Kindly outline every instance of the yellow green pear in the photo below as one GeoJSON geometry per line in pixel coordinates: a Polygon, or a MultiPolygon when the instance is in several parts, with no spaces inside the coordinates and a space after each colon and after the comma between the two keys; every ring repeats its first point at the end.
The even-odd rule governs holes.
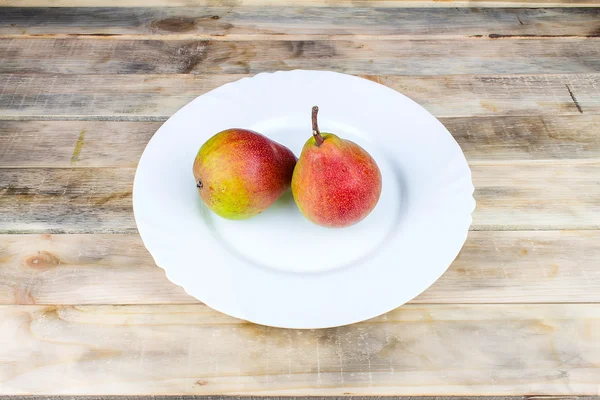
{"type": "Polygon", "coordinates": [[[250,218],[264,211],[271,205],[290,187],[293,171],[297,160],[294,154],[286,147],[256,132],[245,129],[227,129],[216,134],[204,143],[199,150],[193,165],[193,173],[200,196],[206,206],[218,215],[226,219],[241,220],[250,218]]]}

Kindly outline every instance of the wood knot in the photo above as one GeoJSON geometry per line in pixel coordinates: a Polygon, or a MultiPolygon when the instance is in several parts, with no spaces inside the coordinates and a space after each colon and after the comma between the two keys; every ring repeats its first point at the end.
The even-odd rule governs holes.
{"type": "Polygon", "coordinates": [[[25,259],[26,264],[31,268],[42,269],[52,268],[53,267],[61,264],[60,258],[53,254],[49,252],[45,251],[40,251],[37,255],[31,256],[25,259]]]}
{"type": "Polygon", "coordinates": [[[152,22],[152,26],[160,30],[171,32],[188,32],[196,29],[196,20],[192,18],[174,17],[160,20],[153,23],[152,22]]]}

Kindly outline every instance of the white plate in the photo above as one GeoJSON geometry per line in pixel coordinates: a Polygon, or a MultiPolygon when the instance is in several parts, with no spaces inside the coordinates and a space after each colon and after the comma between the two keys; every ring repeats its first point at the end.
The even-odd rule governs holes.
{"type": "Polygon", "coordinates": [[[423,108],[398,92],[368,80],[333,72],[296,70],[287,72],[264,73],[227,84],[199,97],[181,109],[158,130],[147,146],[140,160],[134,182],[133,198],[135,219],[143,241],[159,266],[164,268],[169,279],[209,306],[229,315],[264,325],[291,328],[320,328],[344,325],[374,317],[400,306],[420,293],[440,277],[457,255],[465,241],[475,205],[470,170],[461,149],[443,125],[423,108]],[[373,212],[356,226],[340,229],[320,228],[302,217],[289,192],[263,214],[246,221],[230,221],[218,217],[204,206],[196,190],[192,167],[197,150],[214,133],[234,127],[256,130],[285,145],[298,155],[304,143],[311,135],[311,108],[314,104],[320,107],[319,124],[322,131],[335,133],[359,144],[373,156],[382,171],[383,185],[381,198],[373,212]]]}

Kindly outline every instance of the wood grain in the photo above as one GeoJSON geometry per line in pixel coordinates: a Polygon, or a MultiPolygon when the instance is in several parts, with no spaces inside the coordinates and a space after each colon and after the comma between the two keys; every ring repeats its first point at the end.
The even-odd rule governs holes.
{"type": "MultiPolygon", "coordinates": [[[[163,120],[193,99],[225,83],[237,80],[247,75],[53,75],[21,74],[0,74],[0,118],[36,119],[47,117],[64,119],[82,116],[108,119],[163,120]]],[[[600,74],[583,74],[579,75],[477,75],[411,76],[364,76],[409,96],[438,117],[462,116],[519,115],[523,116],[540,115],[575,115],[600,113],[600,74]]]]}
{"type": "MultiPolygon", "coordinates": [[[[148,141],[162,124],[162,122],[125,122],[103,121],[0,121],[0,149],[5,149],[4,153],[0,153],[0,167],[135,167],[148,141]]],[[[600,122],[600,115],[597,120],[591,121],[592,126],[578,125],[585,132],[595,124],[600,122]]],[[[593,139],[583,133],[583,136],[589,139],[580,141],[579,150],[589,146],[583,143],[593,139]]],[[[598,141],[600,146],[600,136],[598,141]]]]}
{"type": "Polygon", "coordinates": [[[472,165],[473,180],[477,208],[473,215],[473,229],[497,230],[544,229],[573,229],[577,228],[600,229],[600,163],[581,164],[549,162],[545,163],[510,165],[472,165]]]}
{"type": "Polygon", "coordinates": [[[442,8],[461,7],[566,7],[599,7],[598,0],[120,0],[53,0],[49,2],[44,0],[0,0],[0,6],[19,7],[152,7],[186,7],[225,6],[229,7],[250,6],[258,7],[273,6],[281,7],[298,6],[323,7],[376,7],[380,8],[397,7],[407,8],[416,7],[442,8]]]}
{"type": "Polygon", "coordinates": [[[138,235],[3,235],[0,241],[0,304],[150,304],[173,303],[196,303],[197,301],[167,279],[162,269],[157,267],[138,235]]]}
{"type": "MultiPolygon", "coordinates": [[[[0,167],[135,167],[148,141],[163,122],[91,121],[0,121],[0,149],[5,149],[0,155],[0,167]]],[[[560,116],[548,116],[530,117],[472,117],[442,118],[441,120],[458,142],[470,163],[563,159],[578,160],[600,160],[600,115],[560,116]]]]}
{"type": "MultiPolygon", "coordinates": [[[[161,268],[157,268],[138,235],[3,235],[0,246],[0,304],[175,304],[198,303],[179,287],[167,280],[161,268]]],[[[458,257],[446,273],[431,287],[411,302],[424,304],[447,303],[584,303],[600,303],[600,272],[596,266],[600,256],[600,231],[548,231],[492,232],[472,232],[458,257]]]]}
{"type": "MultiPolygon", "coordinates": [[[[68,396],[36,395],[15,395],[13,396],[0,396],[0,400],[229,400],[232,396],[222,395],[193,395],[131,396],[96,396],[92,395],[84,396],[68,396]]],[[[549,396],[539,395],[517,396],[371,396],[360,396],[354,395],[352,400],[600,400],[600,396],[593,396],[559,395],[549,396]]],[[[313,396],[261,396],[267,400],[313,400],[313,396]]],[[[254,396],[235,396],[236,400],[256,400],[254,396]]],[[[327,396],[331,400],[345,400],[346,396],[327,396]]]]}
{"type": "MultiPolygon", "coordinates": [[[[600,396],[555,395],[555,396],[534,395],[522,396],[358,396],[354,395],[352,400],[600,400],[600,396]]],[[[78,396],[74,399],[75,396],[21,395],[16,395],[12,396],[0,396],[0,400],[222,400],[227,400],[232,396],[222,395],[205,395],[141,396],[96,396],[92,395],[82,396],[78,396]]],[[[313,400],[313,396],[262,396],[267,400],[313,400]]],[[[255,396],[235,396],[236,400],[255,400],[255,396]]],[[[344,400],[345,396],[328,396],[328,399],[335,400],[344,400]]]]}
{"type": "Polygon", "coordinates": [[[589,8],[525,9],[462,9],[450,8],[442,9],[303,7],[242,7],[118,8],[7,8],[0,15],[0,35],[10,35],[22,37],[41,35],[45,37],[65,35],[111,35],[109,39],[131,38],[159,38],[204,37],[223,40],[254,40],[258,39],[299,40],[303,38],[336,40],[351,37],[370,37],[380,40],[391,38],[423,38],[427,39],[493,37],[563,37],[570,36],[593,37],[599,35],[600,23],[600,9],[589,8]]]}
{"type": "Polygon", "coordinates": [[[373,320],[345,327],[313,331],[296,331],[263,327],[230,318],[200,305],[140,306],[0,306],[1,334],[5,344],[0,349],[0,359],[9,361],[0,365],[0,394],[120,394],[124,395],[175,394],[331,395],[354,394],[388,395],[503,394],[597,394],[600,380],[600,305],[557,305],[443,305],[431,306],[408,305],[373,320]]]}
{"type": "MultiPolygon", "coordinates": [[[[232,396],[222,395],[178,395],[138,396],[134,395],[130,396],[109,396],[111,395],[99,396],[90,395],[82,396],[76,396],[28,395],[0,396],[0,400],[229,400],[232,396]]],[[[553,396],[535,395],[521,396],[360,396],[354,395],[352,400],[600,400],[600,396],[555,395],[553,396]]],[[[314,396],[261,396],[267,400],[313,400],[314,396]]],[[[236,400],[256,400],[255,396],[235,396],[236,400]]],[[[346,396],[327,396],[331,400],[345,400],[346,396]]]]}
{"type": "MultiPolygon", "coordinates": [[[[4,396],[0,395],[0,400],[229,400],[232,396],[222,395],[182,395],[122,396],[106,395],[102,396],[88,395],[82,396],[22,395],[4,396]]],[[[512,396],[375,396],[371,395],[363,396],[354,395],[352,400],[600,400],[600,396],[558,395],[552,395],[548,396],[542,395],[512,396]]],[[[314,400],[314,396],[261,396],[266,400],[314,400]]],[[[239,396],[235,396],[236,400],[256,400],[255,396],[239,396]]],[[[331,400],[345,400],[346,396],[327,396],[331,400]]]]}
{"type": "MultiPolygon", "coordinates": [[[[136,233],[131,205],[132,185],[135,170],[131,168],[23,169],[0,169],[0,232],[7,233],[136,233]]],[[[600,164],[597,160],[580,163],[557,163],[553,162],[506,164],[480,164],[472,166],[473,178],[477,208],[474,213],[472,230],[511,230],[600,229],[600,164]]]]}
{"type": "Polygon", "coordinates": [[[0,169],[0,232],[6,233],[21,232],[98,233],[103,232],[110,233],[137,232],[132,211],[132,186],[135,169],[112,169],[108,168],[98,169],[0,169]]]}
{"type": "Polygon", "coordinates": [[[594,73],[600,71],[600,37],[594,38],[529,39],[513,40],[492,39],[478,40],[445,40],[441,41],[423,40],[308,40],[292,41],[270,40],[238,41],[191,40],[167,40],[45,39],[0,39],[0,73],[117,74],[251,74],[296,69],[324,69],[353,74],[377,74],[432,75],[451,74],[524,74],[594,73]],[[401,63],[397,57],[402,54],[401,63]]]}
{"type": "Polygon", "coordinates": [[[0,305],[0,395],[386,395],[600,395],[600,147],[600,8],[574,8],[600,5],[597,0],[357,0],[50,0],[0,0],[0,5],[53,7],[0,9],[0,305]],[[231,318],[205,307],[169,281],[153,261],[136,232],[131,205],[134,168],[147,141],[166,118],[195,97],[228,82],[260,72],[296,68],[327,69],[362,75],[408,95],[441,119],[461,145],[472,167],[478,205],[468,241],[446,274],[412,303],[381,317],[352,326],[316,331],[295,331],[265,328],[231,318]]]}

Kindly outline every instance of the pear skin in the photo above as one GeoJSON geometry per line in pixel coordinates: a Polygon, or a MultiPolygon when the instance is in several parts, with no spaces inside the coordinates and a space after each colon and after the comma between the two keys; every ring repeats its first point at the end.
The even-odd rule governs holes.
{"type": "Polygon", "coordinates": [[[353,225],[364,219],[375,207],[380,197],[382,185],[382,177],[376,162],[367,152],[355,143],[332,134],[319,131],[316,119],[318,108],[313,106],[313,135],[304,145],[293,174],[291,187],[295,201],[303,215],[313,223],[326,227],[345,227],[353,225]]]}
{"type": "Polygon", "coordinates": [[[264,211],[270,206],[289,188],[296,160],[295,155],[286,147],[254,131],[243,129],[229,129],[217,133],[202,145],[198,152],[193,165],[193,173],[200,196],[208,208],[223,218],[237,220],[248,219],[264,211]]]}

